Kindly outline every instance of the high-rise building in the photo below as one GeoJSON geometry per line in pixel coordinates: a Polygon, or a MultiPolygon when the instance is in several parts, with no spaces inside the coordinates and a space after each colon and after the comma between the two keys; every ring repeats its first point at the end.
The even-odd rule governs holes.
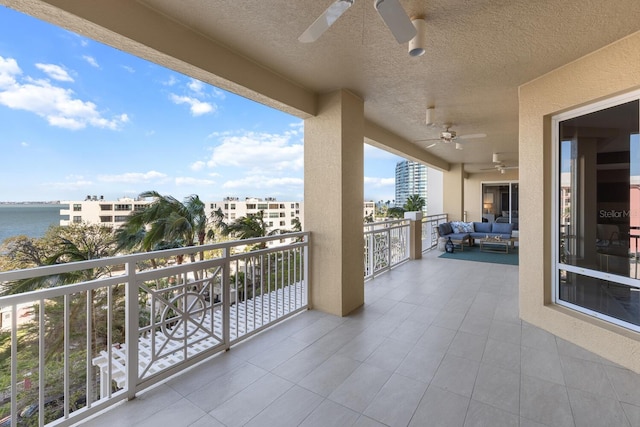
{"type": "Polygon", "coordinates": [[[396,164],[395,179],[395,206],[399,207],[403,207],[408,197],[415,194],[419,195],[426,201],[423,210],[426,214],[427,208],[428,194],[427,190],[428,176],[428,169],[426,165],[412,161],[404,160],[396,164]]]}

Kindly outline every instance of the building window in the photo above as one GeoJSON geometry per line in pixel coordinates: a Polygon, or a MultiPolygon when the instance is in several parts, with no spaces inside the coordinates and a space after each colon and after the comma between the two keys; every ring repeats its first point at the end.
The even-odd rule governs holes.
{"type": "Polygon", "coordinates": [[[230,219],[233,220],[237,219],[236,218],[236,213],[231,213],[230,215],[230,219]]]}
{"type": "Polygon", "coordinates": [[[101,211],[109,211],[113,210],[113,205],[109,204],[101,204],[100,207],[101,211]]]}
{"type": "Polygon", "coordinates": [[[235,210],[236,209],[236,205],[237,204],[234,203],[230,204],[230,208],[231,210],[235,210]]]}
{"type": "Polygon", "coordinates": [[[637,261],[639,256],[640,220],[640,91],[558,115],[553,118],[555,163],[554,219],[555,249],[554,258],[555,272],[554,301],[559,304],[636,331],[640,331],[640,287],[637,261]]]}
{"type": "Polygon", "coordinates": [[[269,227],[272,227],[273,225],[273,221],[269,221],[268,224],[269,227]]]}
{"type": "Polygon", "coordinates": [[[82,221],[82,217],[80,216],[73,216],[73,223],[81,223],[82,221]]]}
{"type": "Polygon", "coordinates": [[[132,209],[132,205],[128,204],[117,204],[114,206],[114,210],[117,211],[131,211],[132,209]]]}
{"type": "Polygon", "coordinates": [[[273,209],[275,210],[279,208],[279,204],[275,203],[277,204],[270,204],[268,205],[268,209],[273,209]]]}
{"type": "Polygon", "coordinates": [[[268,209],[268,204],[258,204],[257,207],[260,210],[264,210],[268,209]]]}
{"type": "Polygon", "coordinates": [[[134,211],[137,212],[144,211],[146,209],[147,205],[143,204],[135,204],[134,207],[134,211]]]}
{"type": "Polygon", "coordinates": [[[285,226],[286,224],[286,222],[284,221],[280,221],[280,226],[285,226]]]}
{"type": "Polygon", "coordinates": [[[82,211],[82,205],[80,204],[73,204],[73,211],[76,212],[82,211]]]}
{"type": "Polygon", "coordinates": [[[278,212],[269,212],[269,213],[268,217],[271,218],[278,218],[280,217],[278,212]]]}
{"type": "Polygon", "coordinates": [[[127,220],[128,216],[118,216],[118,215],[114,217],[114,222],[125,222],[127,220]]]}
{"type": "Polygon", "coordinates": [[[108,223],[112,222],[112,216],[100,216],[100,222],[103,223],[108,223]]]}
{"type": "Polygon", "coordinates": [[[256,208],[256,204],[247,204],[246,206],[247,210],[255,210],[256,208]]]}

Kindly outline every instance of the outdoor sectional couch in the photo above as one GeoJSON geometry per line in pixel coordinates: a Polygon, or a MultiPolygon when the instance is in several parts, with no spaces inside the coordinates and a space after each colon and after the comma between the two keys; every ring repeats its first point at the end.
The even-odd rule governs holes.
{"type": "Polygon", "coordinates": [[[462,245],[466,244],[469,246],[473,245],[475,239],[481,239],[487,237],[499,237],[502,239],[510,239],[512,236],[513,224],[509,223],[502,223],[474,222],[466,223],[457,221],[443,223],[438,226],[438,235],[446,239],[451,238],[452,242],[462,245]]]}

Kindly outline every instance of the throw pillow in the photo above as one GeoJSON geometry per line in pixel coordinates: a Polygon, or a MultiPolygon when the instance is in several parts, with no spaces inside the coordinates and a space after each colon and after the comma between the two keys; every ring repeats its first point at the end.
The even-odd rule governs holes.
{"type": "Polygon", "coordinates": [[[462,231],[460,232],[470,233],[474,232],[474,226],[473,222],[465,223],[463,222],[461,223],[461,227],[462,231]]]}

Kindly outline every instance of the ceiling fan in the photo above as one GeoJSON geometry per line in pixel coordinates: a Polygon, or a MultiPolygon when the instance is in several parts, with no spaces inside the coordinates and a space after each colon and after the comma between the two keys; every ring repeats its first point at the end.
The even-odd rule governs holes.
{"type": "MultiPolygon", "coordinates": [[[[402,7],[399,0],[374,0],[374,6],[377,11],[400,45],[401,44],[409,41],[416,35],[417,31],[406,13],[402,7]]],[[[314,42],[332,26],[338,18],[344,14],[348,8],[352,6],[355,0],[335,0],[298,38],[299,42],[308,43],[314,42]]]]}
{"type": "Polygon", "coordinates": [[[426,147],[428,149],[433,147],[441,143],[450,144],[448,143],[455,142],[455,148],[459,150],[463,149],[462,145],[459,141],[464,140],[483,138],[486,137],[486,134],[482,133],[462,135],[457,135],[457,133],[450,129],[450,125],[446,125],[446,130],[442,131],[439,138],[435,138],[415,141],[418,142],[424,142],[435,141],[426,147]]]}
{"type": "Polygon", "coordinates": [[[494,170],[503,174],[508,170],[512,170],[520,168],[517,166],[508,166],[501,162],[497,164],[496,164],[491,168],[480,169],[483,171],[490,171],[494,170]]]}

